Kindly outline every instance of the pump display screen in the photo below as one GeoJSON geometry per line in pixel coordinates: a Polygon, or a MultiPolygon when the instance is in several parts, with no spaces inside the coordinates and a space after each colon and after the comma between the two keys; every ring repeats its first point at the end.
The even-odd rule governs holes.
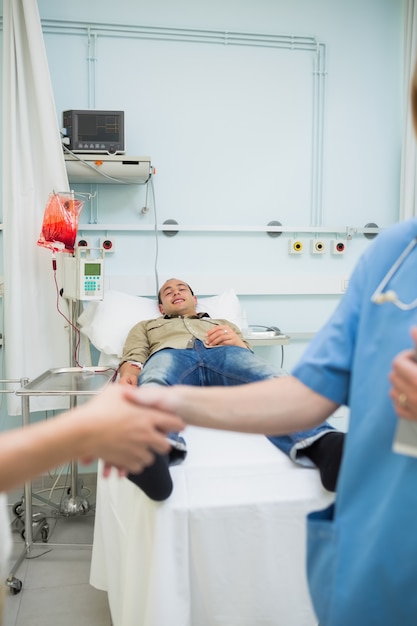
{"type": "Polygon", "coordinates": [[[84,266],[84,275],[87,276],[100,276],[101,274],[101,264],[99,263],[85,263],[84,266]]]}

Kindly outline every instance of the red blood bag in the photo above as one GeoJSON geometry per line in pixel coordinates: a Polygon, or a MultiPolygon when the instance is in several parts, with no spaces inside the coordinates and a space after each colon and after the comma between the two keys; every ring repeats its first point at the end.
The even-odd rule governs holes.
{"type": "Polygon", "coordinates": [[[55,252],[62,251],[73,253],[77,234],[79,216],[85,201],[75,199],[73,195],[55,194],[50,195],[45,209],[41,233],[37,243],[40,246],[48,248],[55,252]]]}

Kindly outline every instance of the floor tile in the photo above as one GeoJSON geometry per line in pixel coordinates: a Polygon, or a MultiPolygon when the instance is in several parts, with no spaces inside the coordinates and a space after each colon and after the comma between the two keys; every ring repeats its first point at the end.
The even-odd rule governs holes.
{"type": "MultiPolygon", "coordinates": [[[[41,506],[34,502],[33,512],[45,514],[49,530],[47,542],[38,541],[33,545],[13,576],[23,583],[22,590],[14,595],[6,591],[4,622],[3,626],[88,626],[112,626],[106,593],[93,588],[89,583],[91,556],[94,526],[95,484],[87,496],[91,508],[84,514],[63,516],[57,508],[41,506]]],[[[22,519],[17,519],[13,512],[13,507],[21,495],[21,490],[9,495],[11,525],[14,543],[10,566],[13,567],[24,549],[24,541],[21,535],[23,528],[22,519]]]]}
{"type": "Polygon", "coordinates": [[[21,602],[21,594],[15,595],[17,596],[12,596],[6,591],[5,609],[4,613],[3,622],[3,626],[15,626],[16,624],[21,602]]]}
{"type": "Polygon", "coordinates": [[[23,590],[17,618],[15,624],[5,624],[5,626],[74,626],[110,626],[111,622],[106,593],[94,589],[88,585],[77,585],[75,586],[65,586],[50,588],[28,589],[23,590]]]}
{"type": "MultiPolygon", "coordinates": [[[[88,584],[90,571],[91,557],[91,549],[78,549],[74,548],[62,549],[54,546],[50,551],[41,556],[35,552],[28,564],[24,585],[25,590],[29,589],[56,588],[54,587],[88,584]]],[[[48,544],[45,544],[45,550],[48,550],[48,544]]]]}

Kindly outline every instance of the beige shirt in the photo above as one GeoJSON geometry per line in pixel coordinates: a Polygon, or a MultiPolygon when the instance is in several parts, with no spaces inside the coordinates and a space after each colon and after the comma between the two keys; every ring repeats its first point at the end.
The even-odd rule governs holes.
{"type": "Polygon", "coordinates": [[[221,325],[228,325],[243,341],[250,350],[250,344],[244,340],[240,329],[234,324],[226,320],[194,316],[192,317],[178,317],[168,318],[162,317],[143,321],[135,325],[128,334],[124,347],[121,362],[132,361],[143,363],[156,352],[164,348],[184,349],[193,347],[195,339],[200,340],[207,347],[218,347],[216,346],[207,346],[205,343],[207,331],[214,326],[221,325]]]}

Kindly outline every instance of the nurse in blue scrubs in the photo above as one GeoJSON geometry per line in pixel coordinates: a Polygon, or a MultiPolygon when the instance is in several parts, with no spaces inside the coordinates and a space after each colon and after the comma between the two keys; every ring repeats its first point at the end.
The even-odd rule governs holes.
{"type": "MultiPolygon", "coordinates": [[[[367,626],[416,626],[417,617],[417,458],[393,452],[393,447],[398,421],[395,404],[390,397],[389,378],[393,361],[399,351],[412,348],[410,329],[417,324],[417,219],[399,224],[381,234],[360,261],[350,280],[348,291],[331,319],[310,345],[302,360],[292,374],[312,390],[338,404],[350,406],[349,432],[346,440],[335,505],[328,510],[310,515],[308,522],[308,576],[313,603],[321,626],[351,626],[355,624],[367,626]]],[[[408,400],[405,392],[393,392],[394,400],[403,404],[408,400]]]]}

